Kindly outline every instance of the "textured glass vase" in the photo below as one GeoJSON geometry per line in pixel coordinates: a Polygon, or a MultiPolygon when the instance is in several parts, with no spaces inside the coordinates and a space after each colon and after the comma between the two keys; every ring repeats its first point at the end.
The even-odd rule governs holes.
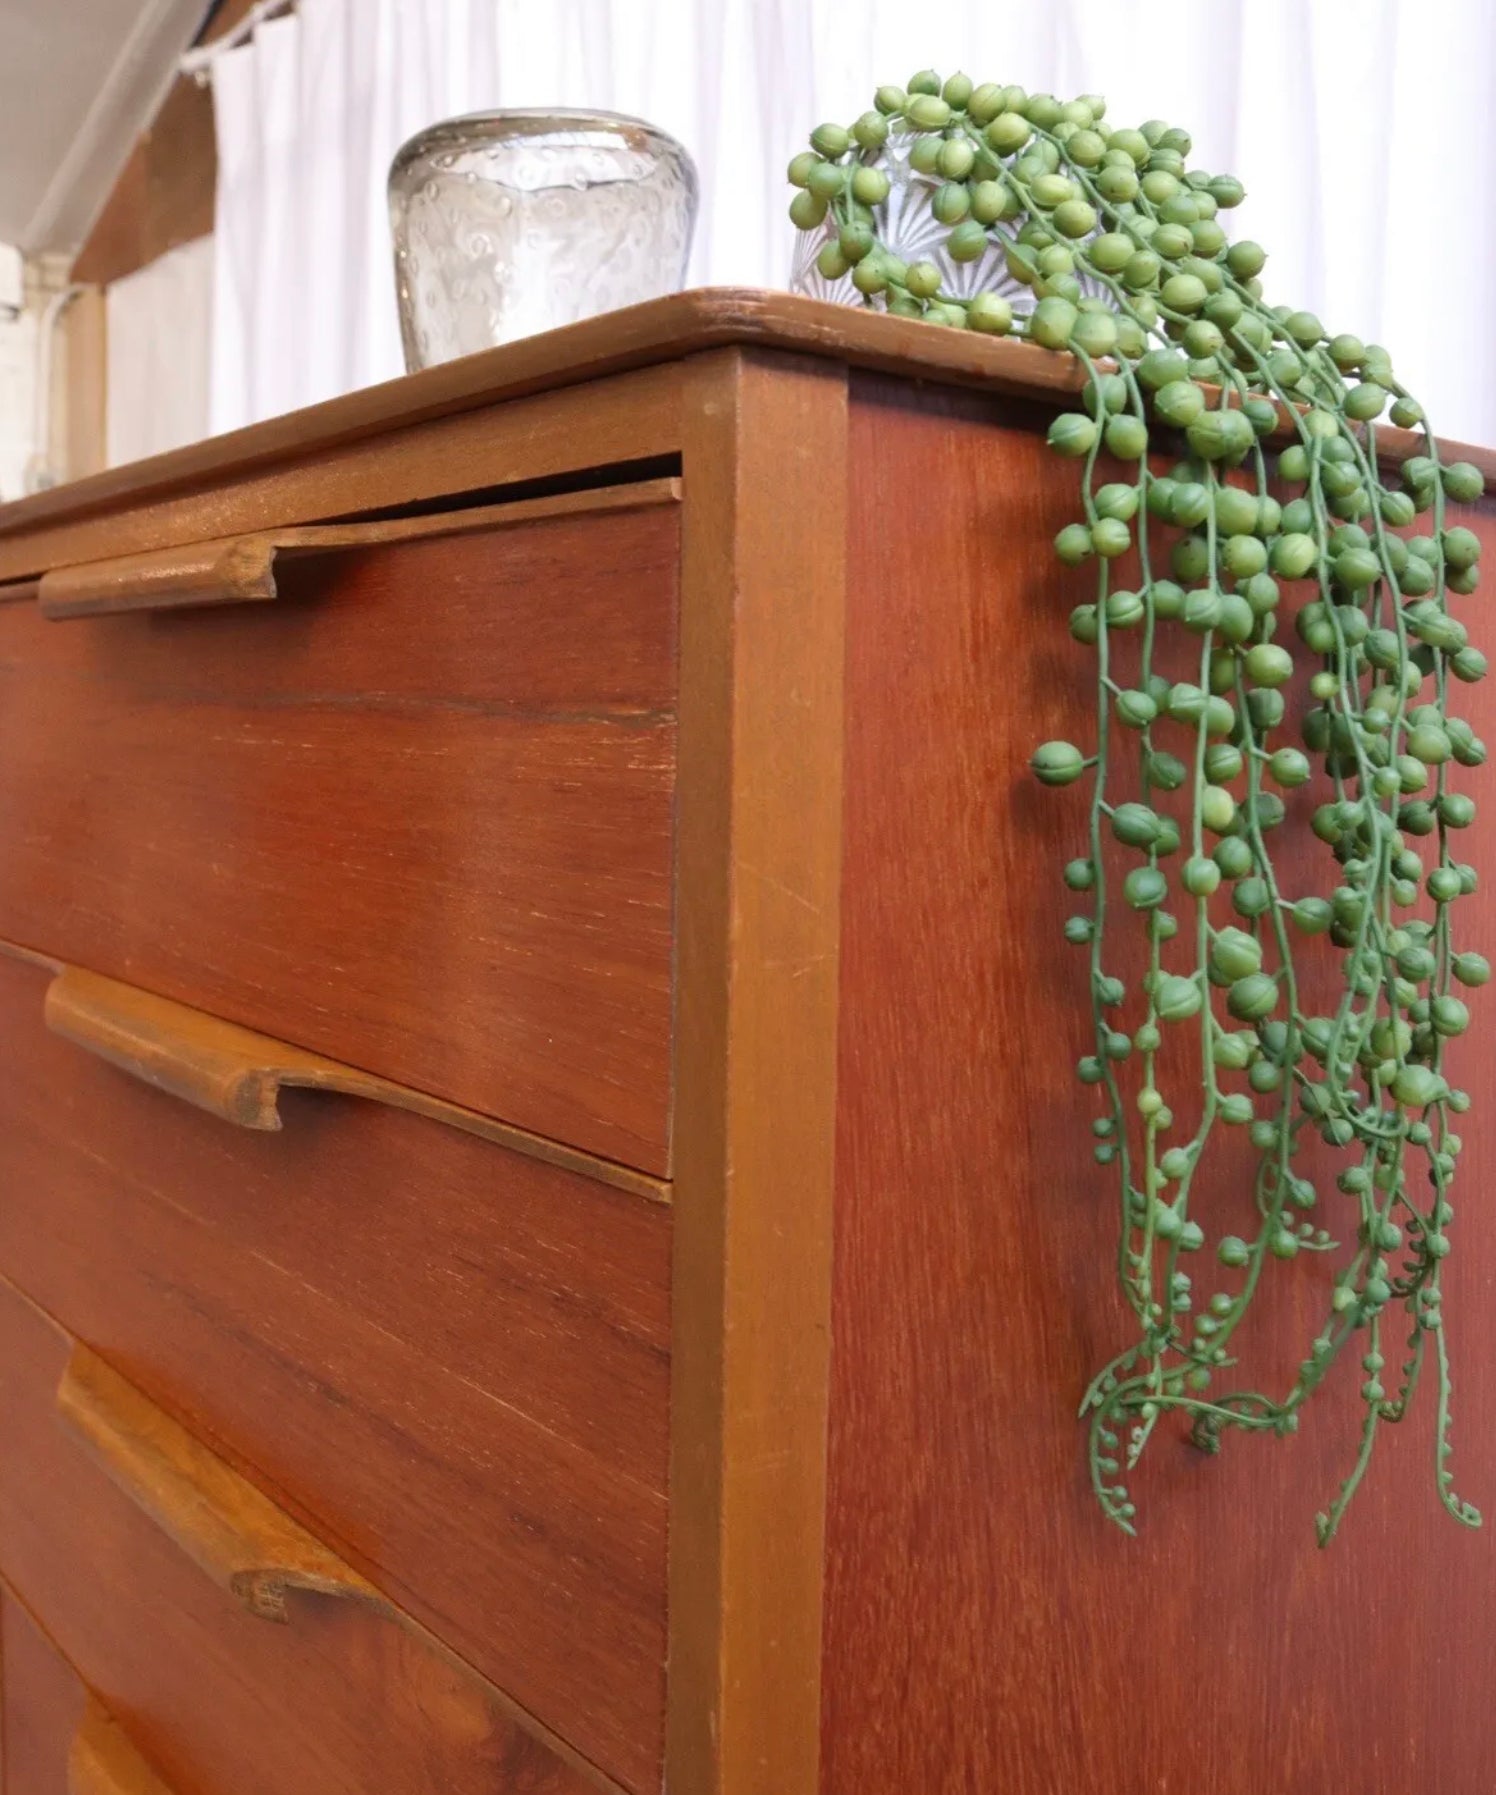
{"type": "Polygon", "coordinates": [[[407,367],[412,371],[606,311],[678,290],[684,279],[697,205],[697,171],[681,144],[640,120],[607,113],[525,110],[473,115],[436,124],[406,142],[391,164],[389,196],[402,336],[407,367]]]}

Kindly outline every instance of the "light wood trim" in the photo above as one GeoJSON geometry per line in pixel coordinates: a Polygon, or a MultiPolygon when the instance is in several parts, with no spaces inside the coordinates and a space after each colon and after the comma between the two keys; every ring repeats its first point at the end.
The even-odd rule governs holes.
{"type": "Polygon", "coordinates": [[[103,286],[87,286],[68,303],[56,325],[59,351],[55,363],[62,387],[52,395],[55,450],[54,459],[66,479],[82,479],[103,470],[107,463],[107,308],[103,286]]]}
{"type": "Polygon", "coordinates": [[[274,570],[281,556],[380,546],[423,538],[471,534],[580,514],[632,511],[680,502],[680,481],[666,478],[429,515],[344,525],[304,526],[53,569],[39,580],[39,605],[45,617],[61,619],[153,609],[207,606],[274,600],[278,595],[274,570]]]}
{"type": "Polygon", "coordinates": [[[48,571],[38,583],[38,602],[43,615],[54,620],[122,612],[273,600],[276,596],[274,565],[278,544],[272,536],[259,536],[166,550],[48,571]]]}
{"type": "MultiPolygon", "coordinates": [[[[140,1080],[242,1128],[270,1131],[280,1130],[279,1092],[287,1086],[339,1093],[400,1108],[656,1202],[670,1201],[670,1185],[640,1172],[528,1132],[473,1111],[244,1028],[176,1002],[78,967],[62,967],[46,992],[45,1019],[49,1029],[140,1080]]],[[[1,944],[13,956],[44,965],[49,963],[31,952],[1,944]]]]}
{"type": "Polygon", "coordinates": [[[170,1787],[159,1777],[130,1740],[124,1730],[93,1695],[88,1696],[84,1715],[72,1742],[68,1762],[68,1795],[174,1795],[170,1787]]]}
{"type": "Polygon", "coordinates": [[[288,1621],[287,1595],[299,1591],[360,1602],[391,1618],[399,1618],[392,1604],[372,1585],[87,1348],[75,1346],[57,1390],[57,1407],[64,1426],[82,1443],[114,1483],[210,1578],[255,1616],[280,1623],[288,1621]]]}
{"type": "Polygon", "coordinates": [[[839,917],[845,501],[846,375],[839,365],[728,350],[698,362],[687,408],[680,704],[678,1025],[673,1298],[669,1697],[666,1788],[682,1795],[814,1795],[819,1779],[820,1673],[839,917]]]}

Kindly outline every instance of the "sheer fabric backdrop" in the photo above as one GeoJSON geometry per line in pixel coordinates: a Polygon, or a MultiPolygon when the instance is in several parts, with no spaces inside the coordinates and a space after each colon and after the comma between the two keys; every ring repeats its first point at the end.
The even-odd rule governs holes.
{"type": "Polygon", "coordinates": [[[1161,116],[1194,132],[1195,162],[1240,175],[1250,196],[1230,226],[1269,247],[1268,296],[1315,309],[1332,327],[1383,342],[1444,433],[1496,443],[1496,212],[1483,196],[1496,170],[1496,114],[1485,91],[1496,62],[1496,0],[1201,0],[1165,11],[1149,0],[1049,0],[1042,6],[954,0],[936,8],[897,0],[301,0],[299,13],[270,23],[213,65],[220,167],[207,428],[220,431],[401,373],[384,184],[391,154],[410,133],[443,116],[503,105],[583,105],[643,115],[680,137],[697,159],[704,190],[691,281],[784,286],[792,244],[782,167],[821,117],[849,120],[868,105],[874,85],[928,65],[1068,95],[1101,91],[1119,124],[1161,116]]]}

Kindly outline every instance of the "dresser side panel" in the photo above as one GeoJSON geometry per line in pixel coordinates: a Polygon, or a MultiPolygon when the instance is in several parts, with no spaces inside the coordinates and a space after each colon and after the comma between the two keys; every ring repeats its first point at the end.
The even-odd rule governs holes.
{"type": "MultiPolygon", "coordinates": [[[[1339,1367],[1291,1440],[1233,1437],[1209,1460],[1163,1424],[1130,1484],[1141,1514],[1135,1542],[1103,1522],[1091,1493],[1076,1408],[1092,1372],[1133,1337],[1115,1288],[1117,1186],[1091,1159],[1093,1100],[1073,1075],[1090,1030],[1083,957],[1062,940],[1064,860],[1085,850],[1086,786],[1045,792],[1025,769],[1043,739],[1093,740],[1094,660],[1065,629],[1069,608],[1094,596],[1095,569],[1061,570],[1050,539],[1078,515],[1077,470],[1046,451],[1041,409],[862,378],[851,406],[846,775],[822,1795],[1040,1795],[1080,1787],[1127,1795],[1209,1787],[1219,1795],[1317,1795],[1340,1785],[1372,1795],[1485,1795],[1496,1725],[1484,1687],[1494,1642],[1484,1544],[1445,1517],[1433,1495],[1432,1392],[1423,1392],[1405,1428],[1384,1430],[1372,1471],[1331,1551],[1316,1551],[1312,1517],[1351,1467],[1360,1409],[1354,1356],[1339,1367]]],[[[1326,1313],[1330,1270],[1304,1254],[1265,1280],[1243,1345],[1243,1378],[1289,1379],[1326,1313]]],[[[1496,1316],[1487,1300],[1496,1254],[1475,1226],[1448,1265],[1460,1417],[1477,1421],[1496,1394],[1496,1316]]],[[[1479,1191],[1490,1159],[1477,1043],[1454,1047],[1455,1074],[1477,1093],[1459,1182],[1479,1191]]],[[[1496,1491],[1496,1434],[1477,1423],[1459,1433],[1459,1484],[1477,1502],[1496,1491]]],[[[1251,1231],[1250,1190],[1231,1172],[1200,1192],[1209,1235],[1251,1231]]],[[[1279,850],[1295,889],[1328,890],[1322,849],[1291,819],[1279,850]]],[[[1491,941],[1496,903],[1482,892],[1457,917],[1463,939],[1491,941]]],[[[1460,691],[1459,708],[1490,736],[1496,706],[1483,686],[1460,691]]],[[[1323,1221],[1346,1237],[1354,1223],[1326,1177],[1323,1221]]],[[[1481,799],[1496,782],[1484,768],[1458,782],[1481,799]]],[[[1201,1254],[1195,1285],[1209,1295],[1214,1261],[1201,1254]]]]}

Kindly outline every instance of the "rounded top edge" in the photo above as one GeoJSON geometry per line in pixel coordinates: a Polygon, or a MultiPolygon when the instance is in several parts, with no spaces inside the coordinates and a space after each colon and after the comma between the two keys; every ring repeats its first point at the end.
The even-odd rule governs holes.
{"type": "Polygon", "coordinates": [[[556,106],[484,110],[443,119],[423,128],[405,141],[395,153],[390,166],[391,177],[421,155],[468,135],[474,127],[498,127],[516,136],[541,135],[548,131],[602,129],[634,141],[630,147],[652,146],[677,153],[691,168],[695,166],[686,147],[663,128],[635,116],[597,109],[556,106]]]}

